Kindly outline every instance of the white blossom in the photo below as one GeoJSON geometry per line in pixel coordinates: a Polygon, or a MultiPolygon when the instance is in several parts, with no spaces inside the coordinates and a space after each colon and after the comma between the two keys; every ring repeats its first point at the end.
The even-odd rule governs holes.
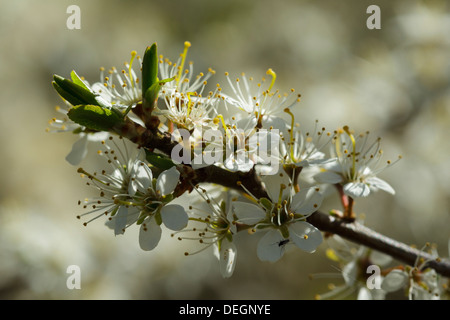
{"type": "Polygon", "coordinates": [[[100,153],[106,157],[113,169],[112,174],[105,170],[100,173],[90,174],[80,167],[79,172],[91,179],[90,183],[100,191],[100,198],[84,200],[84,208],[92,207],[91,211],[79,216],[79,218],[99,212],[101,213],[83,224],[87,225],[90,222],[104,215],[109,216],[107,225],[114,230],[115,235],[123,234],[128,227],[134,224],[140,225],[139,244],[143,250],[152,250],[159,242],[162,233],[161,226],[162,222],[168,228],[174,230],[180,230],[187,226],[188,217],[183,207],[177,204],[170,203],[173,198],[172,194],[179,181],[179,173],[175,166],[164,171],[154,180],[153,172],[145,161],[145,152],[141,149],[131,155],[126,147],[122,151],[121,148],[113,149],[108,144],[104,143],[107,150],[100,153]]]}
{"type": "Polygon", "coordinates": [[[277,261],[283,256],[285,246],[291,242],[304,251],[312,253],[322,241],[322,236],[320,231],[315,227],[306,221],[306,218],[317,210],[322,203],[323,197],[320,193],[318,188],[305,188],[294,194],[290,179],[284,172],[277,175],[273,175],[265,176],[263,180],[266,186],[269,198],[255,199],[255,203],[250,203],[238,201],[234,202],[233,205],[235,212],[238,217],[237,223],[253,226],[253,229],[257,231],[268,231],[258,242],[257,254],[261,261],[277,261]]]}
{"type": "Polygon", "coordinates": [[[380,139],[378,139],[372,144],[367,146],[368,135],[360,135],[357,139],[353,136],[348,127],[344,127],[345,130],[339,131],[334,142],[335,146],[334,153],[334,161],[323,164],[321,172],[314,176],[315,180],[320,183],[335,184],[341,184],[345,194],[353,198],[360,197],[366,197],[372,192],[380,189],[395,195],[394,189],[385,181],[376,176],[388,166],[392,165],[392,161],[387,161],[385,166],[380,166],[383,151],[380,147],[380,139]]]}
{"type": "MultiPolygon", "coordinates": [[[[142,100],[142,90],[139,78],[133,68],[133,62],[137,54],[136,51],[132,51],[130,62],[124,64],[126,69],[123,69],[119,72],[114,66],[109,70],[106,76],[104,67],[100,68],[100,81],[92,84],[92,91],[100,96],[108,105],[123,109],[133,106],[142,100]]],[[[139,68],[143,67],[142,64],[139,60],[139,68]]]]}
{"type": "Polygon", "coordinates": [[[242,72],[241,78],[237,78],[234,82],[230,79],[228,71],[225,75],[232,91],[233,95],[221,93],[221,97],[225,103],[226,106],[231,105],[246,113],[248,118],[247,121],[250,121],[253,127],[262,128],[276,128],[283,132],[286,128],[286,121],[281,118],[277,115],[285,110],[290,108],[300,101],[300,95],[294,93],[293,88],[288,94],[282,94],[277,90],[272,90],[276,77],[275,73],[271,68],[266,73],[271,76],[272,80],[268,88],[264,87],[265,77],[259,84],[253,85],[254,79],[251,77],[247,79],[246,75],[242,72]]]}
{"type": "Polygon", "coordinates": [[[193,201],[189,207],[190,219],[195,225],[195,227],[185,229],[171,235],[173,236],[178,235],[178,240],[197,240],[203,247],[199,250],[193,253],[184,253],[187,255],[192,255],[200,252],[212,246],[214,247],[214,254],[219,261],[220,272],[224,278],[228,278],[233,274],[236,263],[237,253],[237,249],[233,241],[233,236],[237,231],[236,226],[234,222],[231,204],[231,192],[227,193],[225,199],[211,197],[205,189],[198,186],[194,187],[200,198],[193,201]]]}

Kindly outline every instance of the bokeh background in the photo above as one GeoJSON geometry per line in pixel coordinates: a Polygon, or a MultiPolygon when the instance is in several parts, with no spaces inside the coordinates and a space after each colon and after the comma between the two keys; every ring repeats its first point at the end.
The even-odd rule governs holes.
{"type": "MultiPolygon", "coordinates": [[[[302,94],[302,101],[295,111],[299,122],[311,125],[316,119],[329,130],[348,124],[358,132],[370,130],[374,138],[381,136],[386,156],[395,160],[400,153],[404,159],[381,174],[398,192],[394,197],[380,192],[356,203],[357,213],[364,213],[367,225],[398,240],[421,247],[427,242],[436,243],[440,254],[448,256],[447,245],[450,233],[450,6],[448,1],[379,0],[375,1],[226,0],[222,1],[179,0],[159,1],[96,1],[74,0],[10,1],[0,0],[0,88],[2,103],[0,110],[1,179],[0,188],[0,299],[313,299],[315,294],[326,291],[328,281],[309,280],[309,273],[336,272],[321,246],[314,255],[290,249],[278,263],[261,263],[256,256],[256,237],[242,237],[238,243],[238,262],[233,278],[222,279],[216,260],[209,250],[186,258],[178,241],[167,237],[162,239],[160,246],[152,252],[140,251],[137,239],[137,228],[130,228],[125,235],[116,237],[99,221],[84,227],[75,217],[81,212],[77,201],[93,194],[76,172],[64,159],[76,137],[70,134],[52,134],[45,131],[49,119],[56,116],[55,106],[62,102],[51,86],[52,74],[68,77],[72,68],[91,82],[99,80],[99,67],[121,66],[129,59],[132,49],[142,53],[147,45],[157,41],[160,53],[176,61],[186,39],[192,43],[188,58],[193,61],[197,73],[211,67],[218,73],[210,82],[225,84],[224,71],[261,77],[270,66],[278,73],[276,87],[285,92],[292,87],[302,94]],[[376,3],[381,9],[381,30],[368,30],[366,7],[376,3]],[[74,3],[81,8],[81,30],[68,30],[66,8],[74,3]],[[68,265],[78,265],[81,269],[81,290],[69,290],[66,286],[68,265]]],[[[324,204],[324,210],[331,209],[337,203],[333,196],[324,204]]],[[[87,157],[84,167],[96,159],[87,157]]]]}

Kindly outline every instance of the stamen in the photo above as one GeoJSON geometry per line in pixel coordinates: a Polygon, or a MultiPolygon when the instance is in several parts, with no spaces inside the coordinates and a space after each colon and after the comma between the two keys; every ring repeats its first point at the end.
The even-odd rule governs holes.
{"type": "Polygon", "coordinates": [[[176,79],[176,86],[178,87],[181,77],[182,72],[186,58],[188,49],[191,45],[192,44],[188,41],[187,40],[184,44],[184,50],[182,54],[181,55],[182,59],[181,63],[179,67],[178,73],[176,79]]]}
{"type": "Polygon", "coordinates": [[[291,130],[289,130],[290,140],[290,144],[289,142],[290,148],[290,156],[293,161],[297,160],[295,159],[294,158],[294,138],[293,134],[294,123],[295,119],[293,114],[290,110],[289,108],[285,108],[284,111],[284,112],[288,113],[291,117],[291,130]]]}
{"type": "Polygon", "coordinates": [[[131,54],[131,59],[129,65],[129,70],[128,68],[129,73],[130,81],[132,85],[133,90],[134,88],[134,83],[132,74],[131,70],[132,72],[132,65],[133,61],[137,54],[137,52],[136,51],[132,51],[131,54]]]}
{"type": "Polygon", "coordinates": [[[267,91],[268,92],[270,92],[275,82],[276,78],[276,73],[270,68],[269,68],[266,73],[267,74],[272,76],[272,80],[270,85],[267,91]]]}

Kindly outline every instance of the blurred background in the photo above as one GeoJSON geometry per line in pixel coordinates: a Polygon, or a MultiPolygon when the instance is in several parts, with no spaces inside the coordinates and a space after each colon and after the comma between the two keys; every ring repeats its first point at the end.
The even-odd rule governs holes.
{"type": "MultiPolygon", "coordinates": [[[[237,265],[232,279],[222,279],[217,262],[209,250],[186,258],[177,241],[166,236],[153,252],[141,252],[137,239],[138,228],[131,228],[122,236],[116,236],[99,220],[85,227],[75,217],[82,212],[76,201],[95,194],[64,159],[77,137],[70,134],[47,134],[48,121],[57,115],[54,107],[62,103],[51,84],[53,73],[68,77],[72,69],[92,83],[99,80],[99,67],[122,66],[134,49],[141,55],[147,45],[157,41],[159,53],[173,60],[177,59],[187,39],[193,44],[187,57],[194,62],[195,73],[212,68],[218,73],[209,83],[221,83],[225,88],[224,72],[262,77],[269,67],[277,73],[276,87],[284,92],[294,87],[303,97],[296,111],[297,121],[308,126],[317,120],[330,131],[347,124],[357,132],[370,131],[373,138],[381,135],[386,157],[395,160],[400,153],[403,159],[380,175],[392,185],[398,194],[393,196],[380,192],[356,203],[356,211],[365,215],[366,225],[400,241],[421,247],[427,242],[436,243],[440,254],[448,257],[450,190],[450,7],[449,1],[332,1],[269,0],[247,1],[230,0],[218,1],[96,1],[74,0],[10,1],[0,0],[0,86],[2,101],[0,121],[1,164],[0,171],[0,299],[313,299],[315,294],[327,291],[327,281],[308,279],[310,273],[337,272],[324,254],[326,246],[321,246],[314,255],[291,249],[277,263],[261,263],[256,256],[257,237],[239,237],[237,265]],[[370,30],[366,27],[367,7],[376,3],[381,9],[381,30],[370,30]],[[81,8],[81,30],[69,30],[66,26],[68,6],[74,4],[81,8]],[[66,286],[69,265],[78,265],[81,270],[81,290],[69,290],[66,286]]],[[[332,209],[337,203],[334,195],[323,206],[324,210],[332,209]]],[[[91,151],[83,166],[87,168],[96,158],[91,151]]]]}

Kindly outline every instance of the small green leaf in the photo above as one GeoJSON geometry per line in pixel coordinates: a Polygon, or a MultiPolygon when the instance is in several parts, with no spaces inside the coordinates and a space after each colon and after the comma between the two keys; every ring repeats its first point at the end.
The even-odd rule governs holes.
{"type": "Polygon", "coordinates": [[[73,69],[71,73],[71,78],[73,82],[74,83],[79,85],[85,89],[90,91],[89,89],[84,82],[73,69]]]}
{"type": "Polygon", "coordinates": [[[117,124],[123,121],[121,116],[113,110],[95,105],[79,105],[70,109],[67,114],[70,119],[75,122],[92,130],[103,131],[107,131],[117,124]]]}
{"type": "Polygon", "coordinates": [[[175,165],[173,162],[169,157],[159,154],[146,150],[146,158],[149,163],[160,169],[165,170],[169,169],[175,165]]]}
{"type": "Polygon", "coordinates": [[[268,210],[272,210],[273,206],[273,202],[268,199],[264,197],[261,197],[263,198],[259,198],[261,199],[259,200],[262,205],[268,210]]]}
{"type": "Polygon", "coordinates": [[[54,87],[62,97],[68,101],[73,105],[83,104],[92,105],[99,105],[96,99],[96,95],[87,88],[84,84],[84,82],[82,86],[69,80],[55,74],[53,78],[54,80],[54,87]]]}
{"type": "Polygon", "coordinates": [[[144,56],[142,66],[142,92],[146,92],[152,85],[158,81],[158,65],[157,46],[155,42],[151,47],[147,47],[144,56]]]}
{"type": "Polygon", "coordinates": [[[158,82],[156,82],[146,91],[144,96],[143,107],[153,109],[156,102],[158,98],[159,91],[161,90],[162,85],[158,82]]]}
{"type": "Polygon", "coordinates": [[[171,202],[174,198],[173,194],[169,194],[165,196],[161,199],[163,203],[167,203],[171,202]]]}
{"type": "Polygon", "coordinates": [[[162,218],[161,214],[160,209],[159,209],[154,216],[155,222],[158,224],[156,225],[161,225],[162,223],[162,218]]]}
{"type": "Polygon", "coordinates": [[[54,88],[62,98],[69,102],[72,105],[78,105],[83,104],[83,101],[69,93],[62,89],[57,83],[53,81],[52,83],[54,88]]]}
{"type": "Polygon", "coordinates": [[[158,81],[151,85],[145,92],[143,103],[143,107],[153,109],[156,102],[158,98],[159,92],[164,84],[167,82],[174,81],[175,77],[171,78],[165,79],[164,80],[158,81]]]}

